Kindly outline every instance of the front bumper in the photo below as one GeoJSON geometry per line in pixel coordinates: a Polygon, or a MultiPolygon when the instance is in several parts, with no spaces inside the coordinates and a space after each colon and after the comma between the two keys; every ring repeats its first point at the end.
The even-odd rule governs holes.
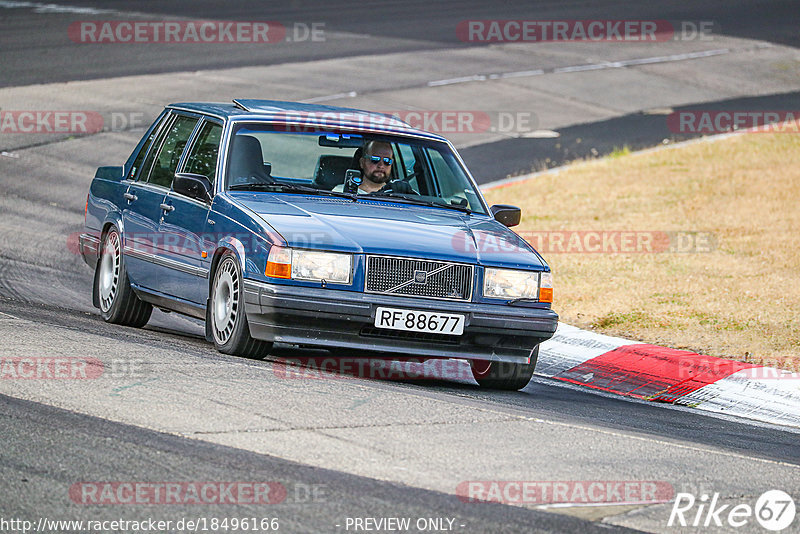
{"type": "Polygon", "coordinates": [[[328,289],[272,284],[245,280],[245,308],[252,336],[258,339],[317,347],[367,350],[406,356],[475,359],[528,363],[533,349],[541,342],[553,336],[559,317],[552,310],[544,308],[447,301],[408,297],[398,297],[328,289]],[[424,334],[374,328],[375,310],[380,306],[445,313],[461,313],[466,317],[464,335],[424,334]]]}

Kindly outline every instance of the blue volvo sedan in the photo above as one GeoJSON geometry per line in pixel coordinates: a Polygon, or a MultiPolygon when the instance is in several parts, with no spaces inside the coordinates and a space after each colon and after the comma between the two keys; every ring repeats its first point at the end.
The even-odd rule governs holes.
{"type": "Polygon", "coordinates": [[[553,335],[557,325],[550,268],[539,254],[508,227],[520,223],[520,209],[505,205],[488,206],[457,152],[447,140],[386,115],[353,109],[277,101],[238,99],[231,104],[189,103],[167,105],[122,166],[99,167],[91,184],[86,206],[85,230],[80,237],[80,253],[94,271],[93,302],[107,322],[136,327],[145,326],[154,306],[205,320],[207,338],[221,352],[262,359],[268,355],[276,342],[326,349],[338,354],[359,352],[390,359],[455,358],[469,360],[475,380],[483,387],[515,390],[525,387],[535,370],[539,344],[553,335]]]}

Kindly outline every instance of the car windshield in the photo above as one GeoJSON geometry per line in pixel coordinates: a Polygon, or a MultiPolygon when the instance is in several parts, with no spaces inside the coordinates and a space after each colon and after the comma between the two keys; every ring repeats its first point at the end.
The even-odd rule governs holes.
{"type": "Polygon", "coordinates": [[[296,193],[345,196],[368,195],[372,198],[389,198],[393,201],[434,206],[485,214],[485,206],[457,157],[446,143],[406,137],[319,131],[278,131],[273,127],[245,122],[236,127],[230,141],[226,186],[228,190],[259,190],[280,193],[296,193]],[[363,157],[366,148],[368,158],[363,157]]]}

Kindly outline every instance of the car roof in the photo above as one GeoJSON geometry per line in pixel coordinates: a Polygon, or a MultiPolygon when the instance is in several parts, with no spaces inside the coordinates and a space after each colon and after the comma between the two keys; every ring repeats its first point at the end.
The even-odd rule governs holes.
{"type": "Polygon", "coordinates": [[[306,103],[271,100],[249,99],[236,99],[231,103],[195,102],[169,104],[168,108],[213,115],[229,121],[243,121],[250,120],[275,122],[285,124],[298,123],[304,126],[331,129],[342,129],[380,133],[408,135],[446,142],[445,138],[429,132],[415,128],[403,121],[391,115],[359,109],[306,103]]]}

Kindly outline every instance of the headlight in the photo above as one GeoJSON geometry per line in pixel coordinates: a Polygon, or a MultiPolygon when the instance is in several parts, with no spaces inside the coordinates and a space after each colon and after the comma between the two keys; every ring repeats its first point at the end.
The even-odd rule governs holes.
{"type": "Polygon", "coordinates": [[[345,284],[350,282],[350,277],[352,269],[352,255],[304,250],[294,250],[293,254],[291,271],[292,279],[307,280],[325,280],[329,282],[341,283],[345,284]]]}
{"type": "Polygon", "coordinates": [[[544,273],[503,269],[485,268],[483,295],[488,298],[513,299],[523,299],[539,300],[543,302],[552,302],[552,273],[544,273]],[[540,282],[542,287],[545,291],[540,291],[540,282]]]}
{"type": "Polygon", "coordinates": [[[351,283],[352,263],[352,256],[348,254],[304,250],[276,247],[271,247],[268,259],[265,274],[270,277],[301,280],[318,281],[347,284],[351,283]]]}

